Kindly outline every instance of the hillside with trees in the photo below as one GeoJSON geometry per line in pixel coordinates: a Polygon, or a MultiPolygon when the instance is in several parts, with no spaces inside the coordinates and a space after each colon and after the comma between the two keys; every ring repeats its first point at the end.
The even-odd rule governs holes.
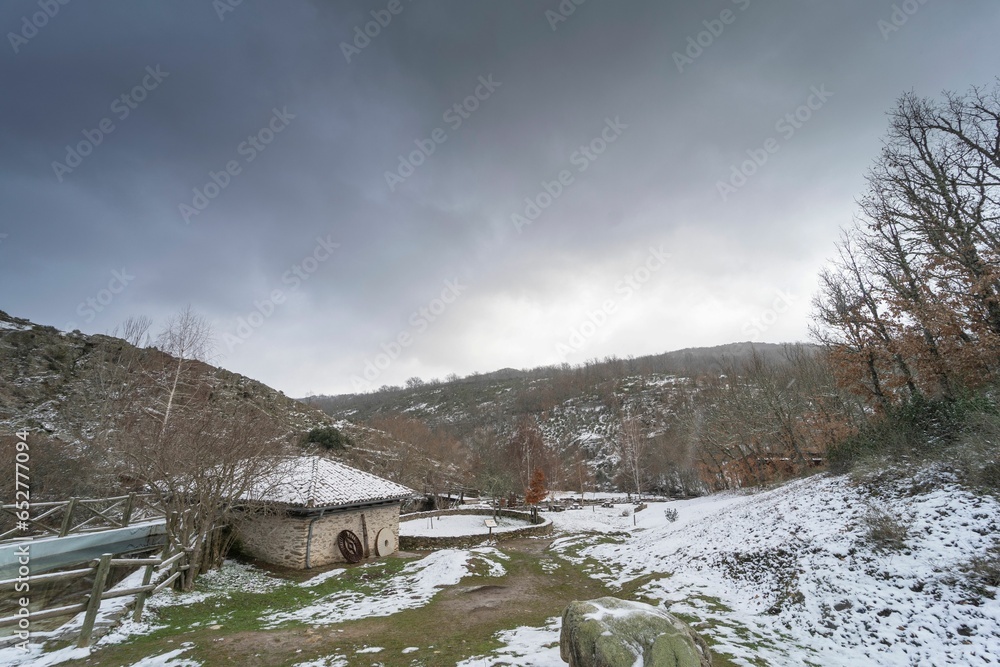
{"type": "MultiPolygon", "coordinates": [[[[870,168],[857,219],[845,229],[835,257],[820,275],[811,343],[784,346],[740,344],[630,359],[607,358],[579,365],[503,371],[442,381],[411,378],[404,387],[383,387],[374,393],[305,399],[330,415],[394,432],[403,440],[431,436],[436,453],[480,487],[523,494],[537,466],[553,488],[578,490],[605,489],[684,495],[723,488],[762,485],[832,463],[842,468],[873,457],[897,461],[919,459],[959,440],[988,440],[997,429],[995,392],[1000,344],[1000,235],[998,199],[1000,180],[1000,93],[996,86],[932,100],[904,94],[892,111],[883,150],[870,168]]],[[[999,466],[991,448],[972,457],[984,471],[999,466]]]]}

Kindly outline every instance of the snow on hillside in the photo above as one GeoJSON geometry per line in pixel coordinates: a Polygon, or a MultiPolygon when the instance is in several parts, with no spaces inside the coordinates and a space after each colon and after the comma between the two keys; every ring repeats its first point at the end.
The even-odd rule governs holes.
{"type": "MultiPolygon", "coordinates": [[[[1000,601],[977,595],[964,583],[962,569],[973,557],[985,555],[998,536],[998,502],[981,498],[951,484],[924,485],[920,479],[873,487],[853,484],[849,478],[822,475],[754,495],[721,494],[685,501],[653,504],[635,516],[638,527],[619,508],[556,514],[552,520],[568,534],[552,546],[562,557],[578,561],[597,561],[590,574],[615,586],[646,576],[637,594],[694,620],[694,626],[715,644],[715,649],[742,665],[986,665],[1000,662],[1000,601]],[[878,506],[909,521],[910,530],[904,550],[880,553],[866,536],[865,516],[878,506]],[[666,508],[677,509],[679,518],[671,524],[664,512],[666,508]],[[588,527],[600,535],[577,535],[588,527]]],[[[504,634],[514,644],[469,664],[506,664],[504,656],[522,655],[518,664],[555,665],[552,647],[558,640],[558,622],[543,628],[524,628],[504,634]],[[539,649],[523,654],[519,638],[530,631],[539,649]]]]}

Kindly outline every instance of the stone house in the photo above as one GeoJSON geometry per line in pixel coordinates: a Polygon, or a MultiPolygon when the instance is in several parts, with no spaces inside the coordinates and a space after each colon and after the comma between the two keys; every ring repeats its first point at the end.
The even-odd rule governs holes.
{"type": "Polygon", "coordinates": [[[400,503],[415,494],[411,489],[328,458],[317,456],[283,457],[276,461],[273,471],[253,489],[251,503],[264,512],[249,512],[237,528],[238,541],[245,552],[268,563],[296,569],[306,569],[388,555],[398,550],[400,503]]]}

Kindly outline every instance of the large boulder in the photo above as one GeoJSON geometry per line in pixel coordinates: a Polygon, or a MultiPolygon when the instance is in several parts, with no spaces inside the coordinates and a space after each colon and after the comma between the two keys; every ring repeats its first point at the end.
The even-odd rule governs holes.
{"type": "Polygon", "coordinates": [[[560,656],[572,667],[634,667],[637,663],[647,667],[711,667],[711,655],[705,642],[685,623],[661,609],[642,603],[605,597],[588,601],[574,601],[564,610],[560,642],[560,656]]]}

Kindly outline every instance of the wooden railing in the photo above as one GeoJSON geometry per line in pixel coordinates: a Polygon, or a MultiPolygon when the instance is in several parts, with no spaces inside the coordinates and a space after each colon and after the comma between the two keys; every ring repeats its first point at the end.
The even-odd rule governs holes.
{"type": "Polygon", "coordinates": [[[154,558],[114,558],[113,554],[105,554],[89,563],[86,567],[60,572],[4,580],[0,582],[0,591],[14,589],[17,584],[26,582],[32,588],[37,584],[78,579],[93,575],[94,580],[90,593],[79,603],[0,618],[0,627],[16,625],[26,618],[29,623],[37,620],[86,612],[77,643],[77,647],[85,647],[90,644],[97,615],[104,600],[132,595],[136,596],[133,619],[139,621],[147,598],[173,584],[191,566],[187,561],[192,548],[176,549],[170,556],[166,550],[162,556],[154,558]],[[114,566],[145,567],[141,586],[129,588],[105,590],[110,569],[114,566]],[[162,580],[154,584],[152,579],[159,572],[162,580]]]}
{"type": "Polygon", "coordinates": [[[0,519],[8,526],[13,518],[14,527],[0,532],[0,541],[16,537],[63,537],[67,535],[126,527],[137,521],[163,517],[164,513],[152,503],[153,495],[132,494],[107,498],[85,499],[72,498],[66,501],[31,503],[32,512],[41,512],[25,521],[19,517],[14,504],[0,506],[0,519]]]}
{"type": "MultiPolygon", "coordinates": [[[[94,630],[94,624],[103,601],[135,594],[135,609],[132,614],[133,619],[138,622],[147,598],[171,585],[186,572],[191,569],[190,556],[196,544],[194,536],[189,544],[179,543],[168,538],[168,543],[159,556],[154,558],[117,558],[108,553],[89,562],[85,567],[47,574],[31,575],[0,581],[0,592],[13,589],[19,584],[27,583],[29,590],[37,584],[58,581],[66,581],[93,576],[95,581],[83,602],[0,618],[0,628],[19,624],[26,618],[29,625],[32,621],[85,612],[77,647],[89,646],[94,630]],[[141,585],[130,588],[106,590],[108,574],[113,566],[130,567],[144,567],[141,585]],[[158,572],[162,580],[153,583],[153,578],[158,572]]],[[[189,509],[182,512],[171,512],[167,519],[167,536],[191,535],[190,526],[193,511],[189,509]]]]}

